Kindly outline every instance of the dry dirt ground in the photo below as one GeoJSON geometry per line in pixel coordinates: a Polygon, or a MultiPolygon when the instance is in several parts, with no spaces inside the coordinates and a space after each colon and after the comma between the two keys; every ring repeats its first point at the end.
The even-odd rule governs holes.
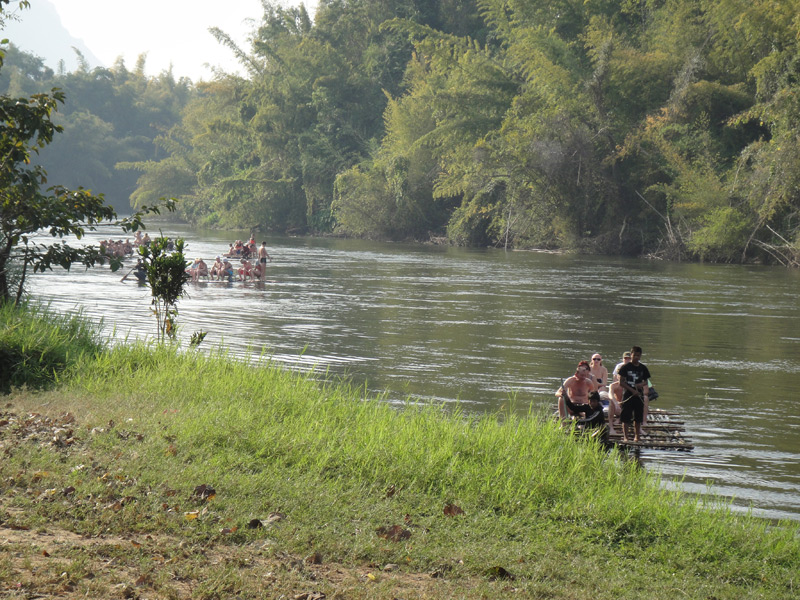
{"type": "MultiPolygon", "coordinates": [[[[25,513],[14,505],[13,497],[32,493],[8,474],[0,483],[0,598],[87,598],[164,599],[281,598],[300,600],[319,600],[324,598],[377,599],[482,597],[477,588],[496,585],[501,597],[515,590],[505,582],[488,583],[484,578],[449,580],[440,573],[414,573],[399,565],[368,565],[350,566],[329,562],[319,554],[301,557],[280,552],[264,541],[237,545],[215,542],[198,544],[165,535],[107,534],[84,536],[55,525],[31,527],[25,513]]],[[[20,443],[31,443],[52,446],[55,451],[69,447],[74,419],[69,413],[52,417],[35,414],[14,414],[7,405],[0,415],[0,460],[8,459],[20,443]]]]}
{"type": "Polygon", "coordinates": [[[433,574],[406,573],[390,565],[387,570],[368,567],[352,568],[331,564],[316,556],[301,558],[284,555],[269,555],[257,546],[219,546],[175,552],[163,553],[162,548],[180,548],[180,542],[149,536],[143,538],[106,536],[88,538],[60,529],[34,531],[0,526],[0,574],[0,598],[175,598],[213,598],[240,597],[315,600],[326,598],[442,598],[459,594],[449,583],[433,574]]]}

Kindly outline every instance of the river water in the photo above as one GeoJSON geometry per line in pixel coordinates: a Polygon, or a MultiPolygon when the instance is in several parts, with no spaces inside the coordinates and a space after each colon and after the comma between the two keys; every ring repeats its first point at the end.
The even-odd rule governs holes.
{"type": "MultiPolygon", "coordinates": [[[[661,396],[652,406],[679,412],[695,445],[694,452],[642,451],[641,458],[646,467],[661,472],[667,486],[677,479],[687,492],[715,493],[730,499],[734,508],[774,519],[800,519],[800,410],[792,404],[800,387],[800,273],[779,268],[684,264],[621,258],[568,256],[548,253],[474,250],[330,239],[266,238],[272,259],[265,282],[188,284],[188,295],[179,302],[179,337],[185,341],[193,331],[206,330],[205,349],[223,345],[237,356],[266,355],[275,362],[296,369],[347,376],[372,390],[386,391],[387,401],[401,402],[410,397],[429,402],[458,403],[467,411],[494,411],[510,403],[523,414],[533,407],[550,407],[559,382],[573,373],[576,363],[600,351],[610,372],[630,345],[639,345],[661,396]]],[[[155,322],[149,311],[149,290],[102,266],[89,270],[56,271],[32,277],[31,292],[58,310],[81,308],[90,319],[103,319],[107,333],[119,339],[155,336],[155,322]]],[[[188,260],[201,255],[209,263],[245,232],[208,232],[171,224],[161,226],[165,236],[186,238],[188,260]]],[[[85,238],[90,244],[112,233],[102,230],[85,238]]]]}

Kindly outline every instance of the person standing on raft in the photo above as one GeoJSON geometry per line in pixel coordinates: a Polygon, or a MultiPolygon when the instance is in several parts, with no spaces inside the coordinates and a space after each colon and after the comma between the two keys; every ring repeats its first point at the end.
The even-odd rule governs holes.
{"type": "Polygon", "coordinates": [[[632,422],[635,426],[633,442],[639,442],[643,435],[642,425],[647,416],[649,388],[648,380],[651,376],[647,366],[640,362],[642,351],[641,347],[633,346],[631,350],[631,361],[619,369],[619,383],[623,390],[622,407],[620,417],[623,429],[623,441],[628,442],[629,427],[632,422]]]}

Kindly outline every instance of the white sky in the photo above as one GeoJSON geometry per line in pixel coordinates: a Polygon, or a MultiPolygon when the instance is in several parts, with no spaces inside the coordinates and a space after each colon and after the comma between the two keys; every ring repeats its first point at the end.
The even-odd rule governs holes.
{"type": "MultiPolygon", "coordinates": [[[[259,0],[50,0],[58,13],[63,25],[71,35],[82,40],[91,52],[107,66],[111,66],[120,55],[128,68],[133,68],[139,55],[147,51],[146,70],[147,75],[155,75],[168,68],[171,62],[175,77],[188,76],[194,81],[211,78],[212,72],[205,64],[221,68],[227,72],[240,71],[239,65],[228,48],[218,43],[207,30],[214,25],[230,35],[241,48],[249,50],[248,37],[264,12],[259,0]]],[[[292,5],[295,1],[285,0],[279,4],[292,5]]],[[[21,11],[20,15],[23,20],[30,11],[21,11]]],[[[45,0],[31,0],[32,6],[45,0]]]]}
{"type": "Polygon", "coordinates": [[[63,24],[73,36],[83,39],[90,50],[109,67],[122,54],[129,69],[133,68],[139,55],[147,51],[146,72],[153,76],[172,65],[176,77],[187,76],[194,80],[209,79],[212,73],[205,65],[219,66],[228,71],[238,70],[238,64],[230,50],[218,43],[208,31],[209,27],[216,26],[231,35],[239,45],[248,48],[246,40],[254,25],[245,23],[247,19],[259,19],[262,14],[261,0],[50,0],[60,15],[63,24]]]}

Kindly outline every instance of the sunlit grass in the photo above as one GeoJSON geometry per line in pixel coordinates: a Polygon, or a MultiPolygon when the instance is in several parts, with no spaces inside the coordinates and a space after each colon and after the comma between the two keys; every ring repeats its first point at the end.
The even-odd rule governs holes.
{"type": "Polygon", "coordinates": [[[17,308],[11,303],[0,303],[0,393],[7,392],[13,387],[25,386],[39,388],[54,384],[62,372],[80,359],[83,354],[96,354],[104,345],[99,336],[100,329],[78,314],[59,315],[37,305],[25,305],[17,308]]]}
{"type": "MultiPolygon", "coordinates": [[[[411,402],[398,408],[345,383],[326,383],[270,365],[264,367],[232,360],[222,352],[206,354],[161,346],[133,345],[85,355],[56,392],[19,392],[12,398],[15,410],[71,411],[76,417],[74,445],[56,449],[33,443],[17,448],[0,475],[23,491],[13,499],[31,526],[55,523],[84,534],[135,532],[179,536],[194,542],[236,544],[265,541],[272,550],[303,556],[315,552],[345,564],[396,564],[422,572],[437,572],[452,577],[484,577],[491,567],[505,568],[529,594],[553,597],[640,597],[625,588],[647,585],[653,598],[690,597],[791,597],[800,563],[800,544],[796,523],[772,527],[768,522],[734,514],[713,498],[698,499],[660,486],[658,477],[588,440],[574,440],[541,414],[520,415],[514,410],[484,415],[411,402]],[[378,528],[396,525],[409,536],[395,541],[379,535],[378,528]],[[215,488],[215,497],[206,500],[193,493],[201,484],[215,488]],[[446,517],[444,506],[456,504],[464,514],[446,517]],[[72,487],[67,501],[59,491],[72,487]],[[248,529],[254,519],[265,526],[248,529]]],[[[235,570],[218,571],[218,584],[228,590],[242,587],[235,570]]]]}

